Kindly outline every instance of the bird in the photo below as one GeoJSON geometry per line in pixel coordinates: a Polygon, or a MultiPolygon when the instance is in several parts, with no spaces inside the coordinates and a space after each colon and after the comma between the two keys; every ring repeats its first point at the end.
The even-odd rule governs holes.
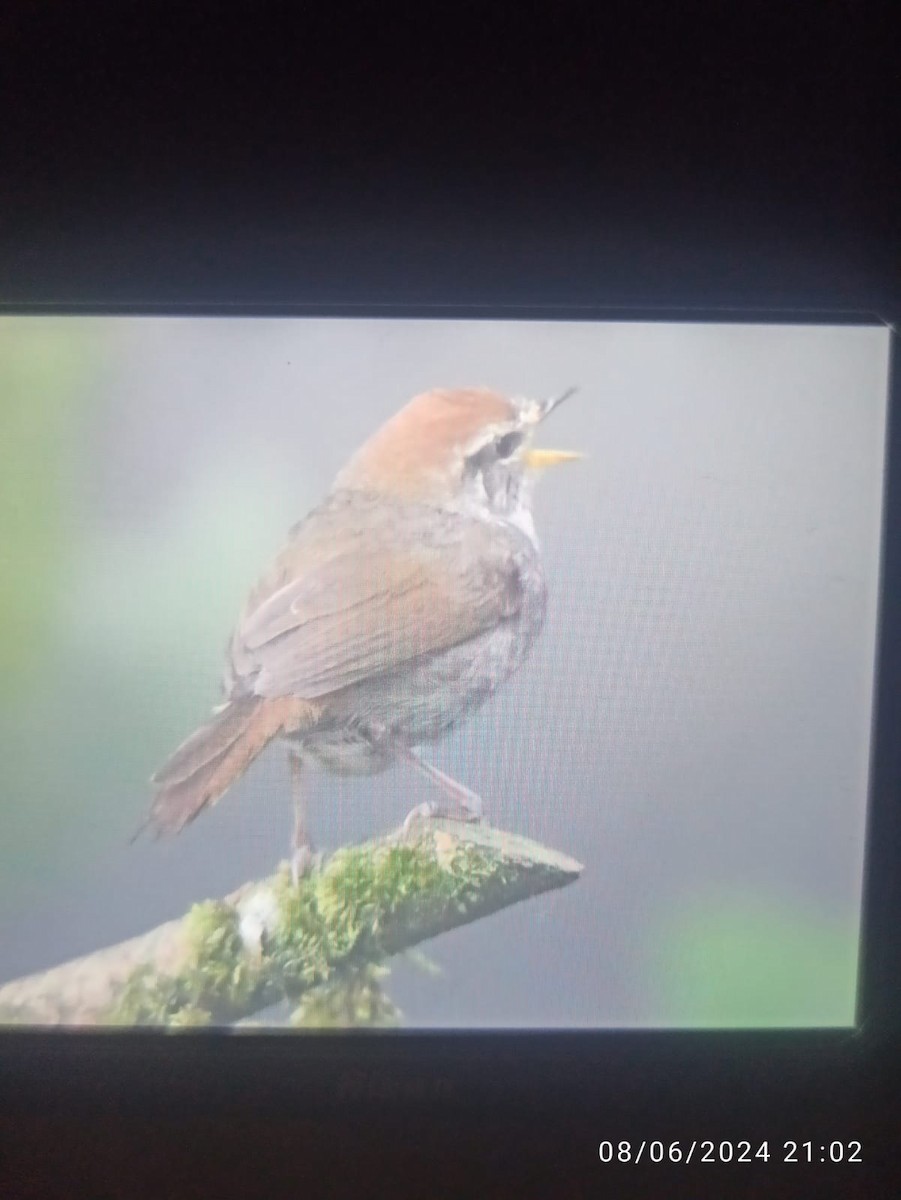
{"type": "Polygon", "coordinates": [[[227,646],[222,700],[208,721],[183,742],[152,777],[153,801],[147,825],[159,836],[176,834],[226,793],[273,740],[287,742],[294,800],[291,870],[296,880],[317,862],[309,832],[305,796],[308,765],[343,775],[373,774],[407,761],[430,780],[434,798],[414,807],[403,826],[434,817],[483,820],[481,797],[419,755],[419,748],[439,740],[490,698],[526,659],[545,621],[547,590],[532,510],[534,483],[545,468],[583,457],[577,453],[533,448],[533,432],[576,388],[540,401],[480,387],[436,388],[416,395],[370,436],[336,476],[323,501],[289,531],[286,544],[250,593],[227,646]]]}

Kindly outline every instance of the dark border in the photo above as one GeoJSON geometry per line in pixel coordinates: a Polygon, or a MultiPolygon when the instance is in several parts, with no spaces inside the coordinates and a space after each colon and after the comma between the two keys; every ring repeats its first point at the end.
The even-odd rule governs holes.
{"type": "Polygon", "coordinates": [[[554,1113],[604,1115],[603,1137],[614,1115],[619,1136],[696,1136],[849,1138],[891,1081],[890,1063],[901,1042],[899,882],[901,878],[901,763],[897,732],[901,727],[901,403],[897,333],[883,316],[843,310],[577,306],[353,305],[93,303],[76,304],[0,303],[0,312],[10,315],[201,315],[438,318],[882,325],[892,328],[886,464],[880,617],[858,1022],[855,1030],[471,1032],[348,1033],[337,1035],[182,1033],[167,1036],[154,1031],[4,1030],[0,1033],[0,1109],[65,1114],[88,1112],[162,1114],[242,1112],[310,1115],[339,1111],[356,1119],[388,1111],[411,1112],[554,1113]],[[703,1114],[704,1130],[689,1128],[703,1114]],[[742,1129],[729,1123],[740,1110],[742,1129]]]}
{"type": "Polygon", "coordinates": [[[651,322],[745,324],[811,324],[888,326],[894,333],[893,320],[873,309],[806,307],[802,305],[762,307],[682,305],[546,304],[403,303],[374,301],[307,303],[248,301],[68,301],[64,302],[10,301],[0,299],[0,315],[11,316],[207,317],[264,318],[451,320],[485,320],[587,322],[651,322]]]}

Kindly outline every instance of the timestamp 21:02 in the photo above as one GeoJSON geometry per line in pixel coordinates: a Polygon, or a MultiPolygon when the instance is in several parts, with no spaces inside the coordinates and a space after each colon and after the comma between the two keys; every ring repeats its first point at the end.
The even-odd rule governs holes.
{"type": "Polygon", "coordinates": [[[750,1140],[733,1141],[729,1140],[678,1140],[670,1142],[646,1139],[641,1141],[623,1140],[616,1141],[606,1140],[599,1142],[599,1158],[602,1163],[638,1164],[642,1162],[659,1163],[751,1163],[755,1162],[814,1163],[862,1163],[862,1142],[853,1140],[822,1142],[790,1140],[771,1144],[767,1139],[753,1144],[750,1140]]]}

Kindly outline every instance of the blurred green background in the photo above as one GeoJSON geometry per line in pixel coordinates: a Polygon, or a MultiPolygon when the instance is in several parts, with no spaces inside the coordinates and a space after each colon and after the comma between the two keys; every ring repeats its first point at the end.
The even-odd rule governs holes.
{"type": "Polygon", "coordinates": [[[79,437],[98,400],[97,377],[102,368],[100,326],[70,321],[20,321],[0,320],[0,392],[4,425],[0,448],[0,543],[4,549],[0,592],[0,753],[3,838],[0,842],[0,906],[9,907],[27,896],[29,882],[48,869],[65,870],[62,849],[77,824],[77,805],[66,804],[72,773],[88,768],[99,781],[100,756],[85,757],[80,750],[91,737],[91,714],[81,702],[70,671],[85,668],[64,624],[68,595],[85,566],[79,556],[79,437]]]}
{"type": "Polygon", "coordinates": [[[271,479],[227,469],[205,471],[177,510],[162,508],[147,521],[108,522],[98,490],[98,467],[115,446],[104,443],[104,431],[115,414],[116,390],[129,366],[127,332],[119,323],[94,320],[0,319],[0,393],[3,399],[4,436],[0,442],[0,515],[3,557],[0,609],[0,731],[2,838],[0,842],[0,912],[24,908],[90,877],[91,866],[133,829],[138,808],[126,802],[137,790],[142,799],[161,746],[178,739],[216,699],[224,644],[242,592],[285,524],[271,479]]]}

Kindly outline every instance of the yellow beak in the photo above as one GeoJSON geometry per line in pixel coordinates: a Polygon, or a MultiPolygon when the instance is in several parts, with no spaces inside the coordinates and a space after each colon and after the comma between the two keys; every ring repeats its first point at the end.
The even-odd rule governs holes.
{"type": "Polygon", "coordinates": [[[542,449],[528,449],[523,453],[522,460],[527,467],[534,470],[540,470],[567,462],[577,461],[585,457],[581,453],[569,451],[542,449]]]}

